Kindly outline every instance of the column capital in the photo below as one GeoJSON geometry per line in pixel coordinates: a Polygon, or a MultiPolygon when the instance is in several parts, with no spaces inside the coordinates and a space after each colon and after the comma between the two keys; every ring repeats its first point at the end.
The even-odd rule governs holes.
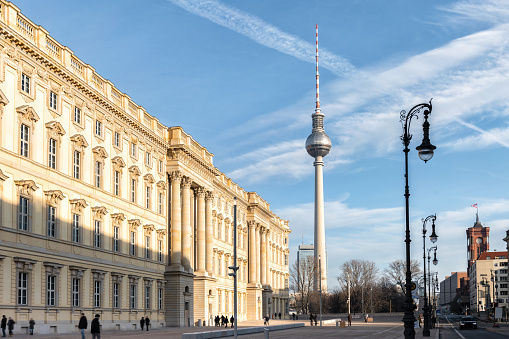
{"type": "Polygon", "coordinates": [[[195,189],[195,194],[200,198],[205,198],[206,194],[206,192],[204,188],[203,187],[199,187],[195,189]]]}
{"type": "Polygon", "coordinates": [[[183,176],[182,179],[182,185],[184,189],[188,189],[190,188],[192,183],[192,179],[191,178],[187,176],[183,176]]]}
{"type": "Polygon", "coordinates": [[[169,174],[169,175],[172,182],[176,182],[180,183],[182,181],[183,175],[180,171],[174,171],[169,174]]]}
{"type": "Polygon", "coordinates": [[[207,202],[212,202],[213,198],[214,200],[214,196],[212,192],[213,191],[206,191],[205,196],[206,203],[207,202]]]}
{"type": "Polygon", "coordinates": [[[256,221],[252,220],[250,220],[249,219],[248,224],[249,229],[253,229],[256,228],[257,224],[256,221]]]}

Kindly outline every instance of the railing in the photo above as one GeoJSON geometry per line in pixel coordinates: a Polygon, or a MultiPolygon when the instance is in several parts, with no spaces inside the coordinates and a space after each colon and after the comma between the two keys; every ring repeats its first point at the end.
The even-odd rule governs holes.
{"type": "Polygon", "coordinates": [[[32,41],[35,41],[34,32],[34,27],[27,21],[23,18],[19,16],[17,16],[17,27],[21,34],[25,35],[28,38],[32,41]]]}
{"type": "Polygon", "coordinates": [[[50,56],[51,55],[54,58],[61,60],[61,48],[53,41],[48,37],[46,37],[46,50],[50,56]]]}
{"type": "Polygon", "coordinates": [[[104,87],[103,86],[103,82],[99,77],[94,74],[92,76],[92,81],[94,85],[99,91],[103,92],[104,87]]]}
{"type": "Polygon", "coordinates": [[[111,92],[111,96],[113,100],[117,105],[121,106],[121,97],[120,95],[116,90],[112,89],[111,92]]]}
{"type": "Polygon", "coordinates": [[[133,116],[137,116],[137,109],[135,105],[130,101],[129,100],[128,109],[129,113],[133,115],[133,116]]]}
{"type": "Polygon", "coordinates": [[[83,64],[77,59],[73,57],[71,57],[71,68],[72,68],[74,73],[80,75],[82,78],[83,76],[83,64]]]}

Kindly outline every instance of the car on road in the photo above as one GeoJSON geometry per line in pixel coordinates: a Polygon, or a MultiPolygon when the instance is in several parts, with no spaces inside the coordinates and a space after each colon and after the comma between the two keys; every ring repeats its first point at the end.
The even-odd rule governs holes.
{"type": "Polygon", "coordinates": [[[467,328],[477,329],[477,322],[475,318],[471,316],[464,316],[466,317],[462,317],[460,320],[459,326],[460,330],[467,328]]]}

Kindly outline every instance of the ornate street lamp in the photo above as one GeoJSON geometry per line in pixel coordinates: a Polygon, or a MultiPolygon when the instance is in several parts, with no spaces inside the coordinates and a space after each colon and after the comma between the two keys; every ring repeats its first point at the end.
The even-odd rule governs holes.
{"type": "MultiPolygon", "coordinates": [[[[424,272],[424,305],[423,309],[424,313],[424,321],[423,336],[430,336],[429,319],[430,312],[429,311],[429,307],[426,290],[426,247],[425,242],[427,230],[426,229],[426,224],[429,220],[433,220],[433,234],[434,232],[434,223],[436,219],[436,213],[435,215],[431,215],[424,219],[422,219],[423,224],[423,228],[422,232],[423,236],[423,250],[424,272]]],[[[436,242],[437,237],[436,233],[434,238],[436,242]]],[[[434,235],[430,236],[430,241],[433,236],[434,235]]]]}
{"type": "Polygon", "coordinates": [[[405,288],[406,292],[404,308],[404,333],[405,339],[414,339],[415,335],[414,324],[415,320],[414,311],[414,306],[412,302],[412,292],[410,248],[410,242],[409,199],[408,160],[409,146],[412,136],[409,132],[411,119],[419,114],[423,110],[424,117],[423,130],[424,137],[421,145],[416,148],[421,159],[426,162],[432,158],[436,147],[431,144],[429,138],[429,126],[428,117],[432,110],[431,99],[428,103],[423,103],[412,107],[408,113],[404,110],[400,112],[400,122],[402,123],[403,131],[401,138],[405,147],[404,149],[405,157],[405,187],[406,215],[406,235],[405,239],[406,247],[406,279],[405,288]]]}
{"type": "MultiPolygon", "coordinates": [[[[431,287],[432,283],[433,283],[430,269],[431,251],[435,250],[434,251],[434,256],[433,263],[435,266],[439,263],[436,257],[437,246],[433,246],[429,248],[428,249],[428,257],[427,255],[428,263],[428,306],[430,310],[430,312],[428,312],[428,324],[431,324],[430,328],[433,328],[431,321],[430,323],[432,311],[433,310],[431,298],[432,294],[431,293],[431,287]]],[[[434,222],[433,223],[433,233],[430,237],[430,241],[431,240],[435,231],[434,222]]]]}

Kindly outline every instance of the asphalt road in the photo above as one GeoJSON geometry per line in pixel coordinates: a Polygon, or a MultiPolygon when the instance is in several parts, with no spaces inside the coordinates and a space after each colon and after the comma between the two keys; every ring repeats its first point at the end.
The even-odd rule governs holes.
{"type": "Polygon", "coordinates": [[[445,339],[492,339],[509,338],[509,335],[506,333],[501,333],[497,332],[492,329],[492,325],[487,323],[482,322],[478,322],[478,329],[467,329],[459,330],[459,323],[460,317],[448,316],[450,317],[442,317],[440,320],[440,338],[445,339]]]}

